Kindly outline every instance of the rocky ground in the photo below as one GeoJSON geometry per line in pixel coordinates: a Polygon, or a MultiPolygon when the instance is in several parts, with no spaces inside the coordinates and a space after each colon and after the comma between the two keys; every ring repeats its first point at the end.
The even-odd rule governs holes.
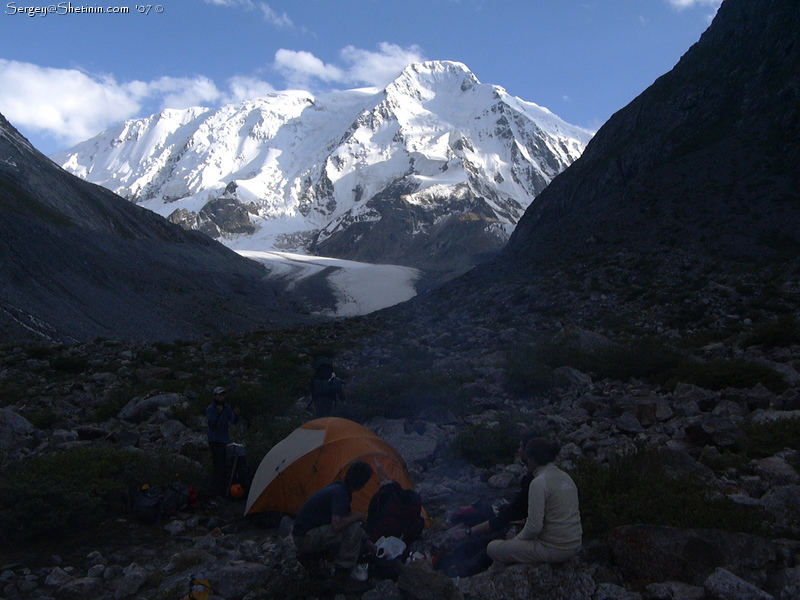
{"type": "MultiPolygon", "coordinates": [[[[556,369],[559,386],[534,395],[510,394],[507,388],[507,354],[500,350],[527,339],[530,330],[474,327],[455,336],[443,318],[442,325],[407,337],[357,320],[326,329],[326,344],[339,348],[338,367],[354,376],[420,353],[436,372],[455,382],[467,408],[458,415],[449,410],[423,411],[415,418],[372,417],[364,423],[403,453],[432,522],[414,548],[425,558],[403,567],[398,581],[376,581],[363,598],[433,598],[696,599],[795,598],[800,594],[800,479],[797,444],[740,465],[723,461],[744,425],[800,420],[800,346],[739,348],[725,342],[707,346],[706,355],[742,355],[777,367],[792,384],[778,395],[762,385],[713,391],[685,383],[669,389],[657,384],[597,378],[569,366],[556,369]],[[584,456],[609,465],[616,457],[643,447],[657,448],[674,473],[693,473],[707,482],[715,497],[730,497],[737,505],[757,507],[763,526],[759,535],[632,524],[586,542],[581,556],[564,565],[497,567],[474,577],[453,580],[430,567],[430,558],[447,551],[453,543],[447,531],[450,512],[477,499],[500,500],[514,495],[523,468],[516,464],[479,468],[454,459],[450,449],[452,441],[469,426],[491,427],[509,416],[522,425],[536,426],[556,437],[564,445],[558,463],[570,469],[584,456]],[[358,344],[343,341],[361,334],[358,344]]],[[[177,366],[178,346],[132,345],[108,340],[69,347],[15,346],[2,349],[0,372],[5,407],[0,410],[0,446],[6,463],[77,447],[106,446],[202,457],[205,441],[201,415],[175,417],[174,409],[189,401],[202,402],[208,392],[184,366],[202,363],[208,388],[221,381],[235,387],[257,378],[252,357],[285,351],[302,358],[303,337],[274,334],[180,346],[192,360],[177,366]],[[130,397],[133,389],[150,389],[151,393],[130,397]],[[98,418],[109,406],[116,406],[114,415],[98,418]]],[[[216,599],[311,598],[330,594],[310,580],[296,561],[287,523],[268,529],[242,517],[243,503],[228,502],[179,513],[160,526],[144,526],[124,516],[108,521],[101,530],[63,542],[3,548],[0,569],[2,598],[74,598],[179,598],[188,592],[192,576],[209,579],[216,599]]],[[[581,345],[605,344],[608,340],[598,333],[560,326],[581,345]]],[[[301,413],[305,402],[300,400],[291,410],[301,413]]]]}

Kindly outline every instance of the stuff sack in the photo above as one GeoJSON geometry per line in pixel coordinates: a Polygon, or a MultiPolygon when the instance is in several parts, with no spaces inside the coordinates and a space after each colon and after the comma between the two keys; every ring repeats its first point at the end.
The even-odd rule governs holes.
{"type": "Polygon", "coordinates": [[[225,473],[226,481],[226,488],[229,492],[232,485],[237,484],[242,486],[246,493],[249,489],[252,479],[247,459],[247,454],[245,446],[234,443],[226,445],[225,473]]]}
{"type": "Polygon", "coordinates": [[[462,524],[466,527],[472,527],[491,519],[496,516],[493,507],[489,504],[482,501],[477,501],[470,506],[460,508],[455,511],[451,517],[450,522],[451,526],[462,524]]]}
{"type": "Polygon", "coordinates": [[[421,496],[416,491],[403,489],[399,483],[392,481],[381,486],[379,490],[370,501],[365,529],[373,543],[382,537],[396,537],[405,542],[407,546],[416,541],[424,529],[425,521],[422,515],[422,505],[421,496]]]}

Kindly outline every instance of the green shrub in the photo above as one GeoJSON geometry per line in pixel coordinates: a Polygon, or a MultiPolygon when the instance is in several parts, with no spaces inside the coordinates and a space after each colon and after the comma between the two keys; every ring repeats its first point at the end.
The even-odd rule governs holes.
{"type": "Polygon", "coordinates": [[[510,419],[504,419],[495,425],[481,424],[469,426],[457,435],[452,445],[452,451],[458,456],[472,464],[482,468],[489,468],[498,464],[509,464],[514,461],[519,445],[519,434],[516,426],[510,419]]]}
{"type": "Polygon", "coordinates": [[[750,422],[746,423],[742,429],[743,436],[741,445],[742,451],[747,458],[763,458],[771,456],[787,448],[800,451],[800,418],[793,418],[758,424],[750,422]]]}
{"type": "Polygon", "coordinates": [[[528,347],[511,349],[507,354],[505,376],[506,388],[511,394],[521,395],[540,394],[547,391],[556,385],[557,379],[553,372],[553,368],[542,361],[535,349],[528,347]]]}
{"type": "Polygon", "coordinates": [[[634,378],[647,382],[673,387],[678,383],[691,383],[707,389],[718,390],[730,387],[742,389],[751,388],[760,383],[775,393],[780,393],[788,389],[788,384],[778,372],[764,365],[741,360],[721,360],[699,361],[655,339],[642,339],[626,344],[616,344],[590,351],[579,349],[568,342],[547,342],[536,346],[533,356],[548,367],[571,366],[581,371],[592,374],[598,379],[609,378],[625,381],[634,378]]]}
{"type": "Polygon", "coordinates": [[[402,372],[393,374],[383,370],[345,387],[346,402],[339,407],[340,416],[358,421],[365,421],[377,416],[389,418],[417,418],[424,410],[433,408],[458,410],[464,398],[457,381],[449,377],[435,376],[422,371],[414,373],[402,372]]]}
{"type": "Polygon", "coordinates": [[[743,338],[741,342],[741,347],[746,348],[757,345],[763,345],[773,347],[782,347],[800,343],[800,324],[795,316],[786,316],[779,319],[758,325],[743,338]]]}
{"type": "Polygon", "coordinates": [[[33,409],[20,414],[29,421],[32,425],[38,429],[47,429],[59,419],[58,415],[49,407],[33,409]]]}
{"type": "Polygon", "coordinates": [[[193,463],[164,456],[155,456],[131,451],[104,449],[76,448],[65,452],[9,463],[0,472],[0,512],[3,516],[0,526],[0,538],[13,542],[35,542],[46,538],[56,539],[98,526],[107,516],[124,513],[124,497],[130,484],[166,484],[179,479],[186,482],[197,481],[201,475],[193,463]]]}
{"type": "Polygon", "coordinates": [[[54,370],[72,374],[77,373],[82,373],[87,371],[89,366],[87,358],[81,357],[60,355],[62,356],[56,356],[50,359],[50,368],[54,370]]]}
{"type": "Polygon", "coordinates": [[[674,478],[666,473],[659,455],[656,451],[640,449],[636,452],[619,457],[608,467],[594,460],[585,457],[578,460],[571,474],[579,490],[581,516],[584,534],[589,539],[600,537],[613,528],[631,524],[646,524],[690,528],[707,528],[760,534],[760,519],[755,509],[737,504],[728,499],[716,496],[715,491],[700,479],[689,475],[674,478]]]}

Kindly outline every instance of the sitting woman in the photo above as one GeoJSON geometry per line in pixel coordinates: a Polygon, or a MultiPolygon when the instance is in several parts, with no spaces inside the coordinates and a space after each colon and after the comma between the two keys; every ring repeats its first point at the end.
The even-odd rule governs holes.
{"type": "Polygon", "coordinates": [[[527,442],[523,457],[533,478],[529,484],[527,518],[523,529],[512,539],[490,541],[487,547],[487,554],[494,562],[506,564],[515,563],[555,563],[564,562],[578,553],[581,547],[582,533],[579,509],[578,490],[570,476],[552,463],[561,449],[557,443],[536,437],[527,442]]]}

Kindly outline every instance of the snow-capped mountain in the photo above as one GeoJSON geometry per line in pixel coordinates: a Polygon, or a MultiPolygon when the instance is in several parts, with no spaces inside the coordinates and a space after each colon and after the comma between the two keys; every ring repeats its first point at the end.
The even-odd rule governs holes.
{"type": "Polygon", "coordinates": [[[592,133],[566,123],[546,109],[511,96],[500,87],[481,83],[462,63],[428,62],[410,65],[385,89],[359,89],[317,96],[301,91],[280,93],[219,108],[168,109],[149,117],[127,121],[52,158],[67,170],[185,226],[202,230],[236,250],[281,250],[324,255],[369,262],[391,263],[450,273],[470,268],[482,254],[496,252],[506,241],[520,217],[539,192],[581,154],[592,133]]]}

